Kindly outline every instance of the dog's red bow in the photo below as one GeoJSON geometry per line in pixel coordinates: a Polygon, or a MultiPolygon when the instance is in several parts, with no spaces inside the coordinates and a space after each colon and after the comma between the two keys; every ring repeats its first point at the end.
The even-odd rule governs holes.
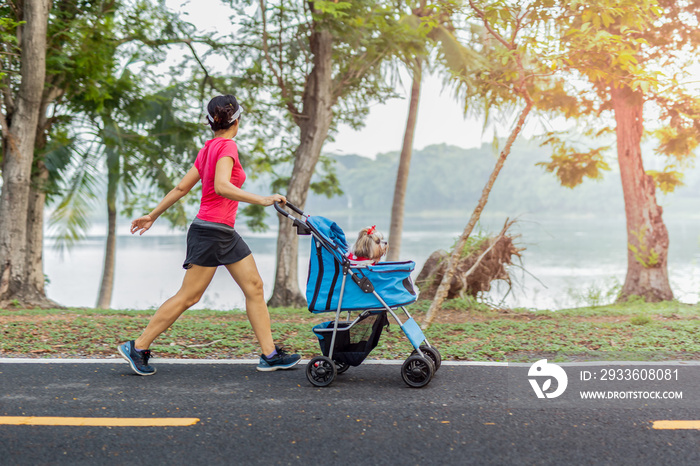
{"type": "Polygon", "coordinates": [[[376,229],[376,225],[372,225],[374,226],[369,227],[367,231],[367,234],[370,235],[374,234],[374,233],[376,229]]]}

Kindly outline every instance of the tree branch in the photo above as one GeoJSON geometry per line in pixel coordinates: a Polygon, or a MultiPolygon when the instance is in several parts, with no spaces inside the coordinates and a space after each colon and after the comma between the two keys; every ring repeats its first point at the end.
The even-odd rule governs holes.
{"type": "Polygon", "coordinates": [[[362,76],[370,69],[382,61],[387,51],[381,51],[371,60],[366,59],[368,54],[366,51],[353,62],[362,64],[358,67],[351,66],[347,71],[347,72],[333,79],[334,84],[333,85],[334,101],[339,97],[339,93],[335,91],[343,88],[353,80],[362,76]]]}
{"type": "Polygon", "coordinates": [[[2,90],[3,99],[5,104],[6,112],[10,113],[14,110],[15,106],[15,102],[12,94],[11,89],[9,78],[7,74],[3,78],[3,86],[0,86],[2,90]]]}
{"type": "Polygon", "coordinates": [[[200,94],[200,100],[204,100],[204,96],[205,88],[206,83],[210,81],[210,75],[207,69],[199,57],[196,51],[193,46],[191,41],[186,41],[184,42],[190,50],[195,60],[199,65],[201,69],[205,75],[201,85],[200,94]]]}
{"type": "Polygon", "coordinates": [[[259,4],[261,9],[262,25],[263,30],[262,39],[263,44],[262,49],[267,63],[276,80],[288,110],[291,114],[297,124],[299,124],[298,118],[301,113],[296,108],[289,95],[287,87],[281,75],[277,71],[269,53],[268,37],[265,0],[259,0],[259,4]]]}
{"type": "Polygon", "coordinates": [[[10,146],[10,151],[15,157],[19,157],[19,152],[17,143],[16,139],[14,135],[10,130],[7,120],[6,115],[0,111],[0,129],[2,132],[3,137],[7,138],[8,142],[10,146]]]}
{"type": "Polygon", "coordinates": [[[506,40],[497,32],[492,28],[490,24],[487,20],[483,11],[474,4],[473,0],[469,0],[469,3],[472,9],[476,12],[477,16],[481,19],[488,32],[497,40],[503,44],[508,50],[514,50],[514,45],[506,40]]]}
{"type": "Polygon", "coordinates": [[[514,44],[518,33],[521,29],[523,22],[528,15],[530,11],[526,11],[522,16],[518,16],[516,13],[516,24],[513,30],[513,32],[511,36],[511,43],[514,44]]]}

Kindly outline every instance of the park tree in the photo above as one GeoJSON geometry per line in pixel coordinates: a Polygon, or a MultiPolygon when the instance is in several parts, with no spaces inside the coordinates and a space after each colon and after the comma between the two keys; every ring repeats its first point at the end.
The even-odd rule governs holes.
{"type": "MultiPolygon", "coordinates": [[[[393,87],[384,74],[386,60],[399,54],[412,55],[422,42],[415,37],[415,31],[402,22],[398,7],[392,3],[367,0],[351,1],[268,2],[260,0],[257,13],[243,20],[234,36],[246,50],[238,50],[235,66],[240,77],[233,82],[238,86],[236,92],[245,96],[243,105],[249,104],[251,118],[255,125],[268,131],[262,151],[270,162],[272,153],[292,170],[278,169],[277,186],[297,207],[304,208],[310,188],[318,192],[337,193],[339,189],[331,171],[323,170],[327,177],[314,181],[324,142],[332,135],[337,125],[342,122],[358,128],[366,115],[369,103],[393,94],[393,87]]],[[[281,217],[277,245],[277,265],[274,289],[269,304],[273,306],[292,305],[301,306],[306,303],[298,284],[298,238],[286,219],[281,217]]]]}
{"type": "MultiPolygon", "coordinates": [[[[50,153],[48,158],[56,163],[59,173],[57,203],[51,214],[51,222],[57,234],[59,247],[69,247],[83,238],[90,225],[90,217],[98,205],[106,211],[107,225],[103,266],[96,308],[110,308],[116,265],[117,217],[120,212],[131,214],[145,210],[174,187],[174,180],[179,178],[190,168],[197,151],[201,129],[194,118],[185,122],[179,114],[190,93],[178,86],[171,86],[150,94],[143,91],[155,85],[141,80],[144,70],[136,77],[127,68],[109,84],[109,96],[98,109],[78,100],[71,103],[74,112],[70,126],[65,129],[71,133],[67,143],[60,145],[56,153],[50,153]]],[[[185,226],[187,222],[183,204],[179,202],[163,215],[174,226],[185,226]]]]}
{"type": "MultiPolygon", "coordinates": [[[[391,215],[388,250],[386,256],[388,261],[398,261],[400,257],[401,243],[402,238],[406,191],[408,184],[415,132],[417,122],[423,71],[425,57],[415,56],[406,65],[411,75],[411,85],[407,118],[397,170],[393,200],[391,207],[391,215]]],[[[418,22],[424,13],[425,2],[423,1],[416,15],[418,22]]]]}
{"type": "MultiPolygon", "coordinates": [[[[697,60],[697,48],[700,40],[696,2],[679,2],[663,0],[626,1],[622,0],[600,0],[593,2],[564,2],[556,21],[566,56],[559,71],[563,73],[547,97],[537,102],[540,107],[576,120],[577,125],[587,124],[587,134],[596,138],[611,133],[615,134],[617,159],[623,190],[627,228],[627,275],[618,300],[625,300],[631,296],[640,296],[649,301],[671,300],[673,296],[669,283],[667,267],[669,237],[656,196],[657,191],[670,192],[682,182],[682,170],[692,159],[700,137],[700,100],[689,87],[697,60]],[[642,154],[642,139],[648,136],[655,137],[658,143],[655,152],[665,160],[663,170],[645,170],[642,154]]],[[[543,164],[548,171],[555,173],[564,186],[575,187],[586,177],[597,178],[608,166],[603,156],[605,146],[577,147],[558,134],[550,134],[546,142],[554,148],[552,159],[543,164]]]]}
{"type": "MultiPolygon", "coordinates": [[[[75,0],[49,2],[50,9],[43,19],[48,31],[40,41],[44,46],[42,59],[36,59],[34,47],[35,33],[28,34],[30,14],[38,2],[12,2],[1,5],[2,17],[0,24],[4,49],[0,55],[4,72],[0,86],[4,98],[0,102],[0,121],[3,138],[3,190],[0,210],[11,208],[11,213],[0,215],[0,278],[0,303],[41,307],[57,305],[46,298],[42,260],[44,223],[43,212],[48,198],[59,199],[67,183],[62,183],[66,171],[88,146],[74,137],[82,131],[91,132],[90,126],[100,114],[109,119],[108,111],[118,112],[117,119],[130,115],[113,104],[120,90],[124,92],[124,68],[147,48],[151,52],[140,61],[152,65],[165,58],[161,49],[177,39],[180,24],[162,5],[143,0],[116,2],[84,2],[75,0]],[[30,176],[18,173],[15,167],[18,158],[12,155],[19,139],[33,135],[31,156],[21,161],[30,164],[30,176]],[[42,77],[39,98],[26,100],[26,82],[42,77]],[[37,123],[25,117],[27,102],[36,103],[37,123]],[[32,68],[46,63],[44,75],[32,68]],[[26,202],[23,195],[26,189],[29,193],[26,202]]],[[[81,199],[80,192],[72,199],[81,199]]]]}
{"type": "Polygon", "coordinates": [[[32,224],[40,214],[30,211],[33,207],[31,186],[36,138],[43,116],[47,57],[47,34],[51,1],[47,0],[25,1],[1,6],[0,33],[2,37],[2,48],[0,56],[3,65],[0,74],[3,106],[0,112],[0,129],[2,133],[2,171],[3,183],[0,198],[0,307],[9,301],[32,302],[41,301],[44,297],[42,275],[40,287],[28,285],[28,279],[32,272],[30,248],[34,240],[32,224]]]}
{"type": "Polygon", "coordinates": [[[465,75],[472,64],[480,59],[473,49],[465,46],[458,40],[452,18],[456,4],[449,1],[440,1],[430,4],[425,0],[421,0],[403,20],[416,29],[417,36],[425,40],[425,49],[405,58],[404,64],[411,77],[411,85],[407,118],[396,177],[392,205],[387,260],[400,260],[406,192],[408,185],[413,146],[417,122],[423,73],[426,69],[430,70],[432,61],[437,72],[448,76],[452,73],[465,75]]]}
{"type": "MultiPolygon", "coordinates": [[[[92,85],[67,93],[57,104],[66,116],[53,128],[57,138],[56,148],[48,154],[57,175],[55,184],[56,200],[51,219],[60,247],[69,246],[83,238],[90,224],[96,201],[100,201],[106,212],[107,224],[103,266],[96,308],[110,307],[116,267],[117,217],[120,211],[130,214],[136,209],[146,210],[145,204],[171,190],[175,183],[190,167],[199,145],[200,129],[196,121],[199,111],[197,88],[183,73],[171,78],[176,81],[168,86],[168,77],[154,70],[166,60],[168,48],[176,44],[186,44],[185,50],[191,50],[192,44],[209,42],[196,36],[196,31],[162,6],[141,2],[106,11],[104,16],[110,19],[101,23],[100,41],[89,48],[102,60],[100,68],[103,72],[98,92],[92,91],[92,85]]],[[[178,203],[164,215],[173,225],[185,226],[186,220],[182,204],[178,203]]]]}

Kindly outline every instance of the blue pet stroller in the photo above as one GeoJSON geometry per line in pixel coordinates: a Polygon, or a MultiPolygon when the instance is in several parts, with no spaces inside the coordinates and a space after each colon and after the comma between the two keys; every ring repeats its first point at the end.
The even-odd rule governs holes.
{"type": "Polygon", "coordinates": [[[410,276],[415,266],[415,262],[383,262],[373,265],[355,266],[347,259],[348,246],[343,230],[334,222],[324,217],[307,215],[289,202],[285,206],[298,214],[300,218],[291,215],[279,203],[274,204],[278,212],[292,221],[298,235],[309,235],[313,237],[306,293],[309,311],[313,313],[335,312],[335,319],[314,326],[312,330],[317,337],[323,355],[312,358],[306,368],[307,379],[314,385],[320,387],[330,385],[338,374],[345,372],[351,366],[359,366],[378,343],[383,329],[389,325],[388,312],[396,321],[415,349],[402,365],[401,375],[407,385],[417,388],[427,385],[441,364],[440,352],[429,344],[420,328],[404,307],[415,302],[418,296],[410,276]],[[400,307],[406,315],[406,320],[402,322],[395,312],[400,307]],[[355,319],[351,320],[353,310],[360,313],[355,319]],[[341,320],[342,312],[347,312],[347,319],[341,320]]]}

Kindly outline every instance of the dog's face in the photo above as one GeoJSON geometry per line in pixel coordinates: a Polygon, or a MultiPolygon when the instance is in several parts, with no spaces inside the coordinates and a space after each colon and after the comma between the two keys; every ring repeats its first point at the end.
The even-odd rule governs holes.
{"type": "Polygon", "coordinates": [[[376,231],[376,227],[365,228],[360,231],[356,242],[353,251],[356,256],[365,257],[374,261],[378,261],[387,253],[388,243],[384,239],[382,234],[376,231]]]}

